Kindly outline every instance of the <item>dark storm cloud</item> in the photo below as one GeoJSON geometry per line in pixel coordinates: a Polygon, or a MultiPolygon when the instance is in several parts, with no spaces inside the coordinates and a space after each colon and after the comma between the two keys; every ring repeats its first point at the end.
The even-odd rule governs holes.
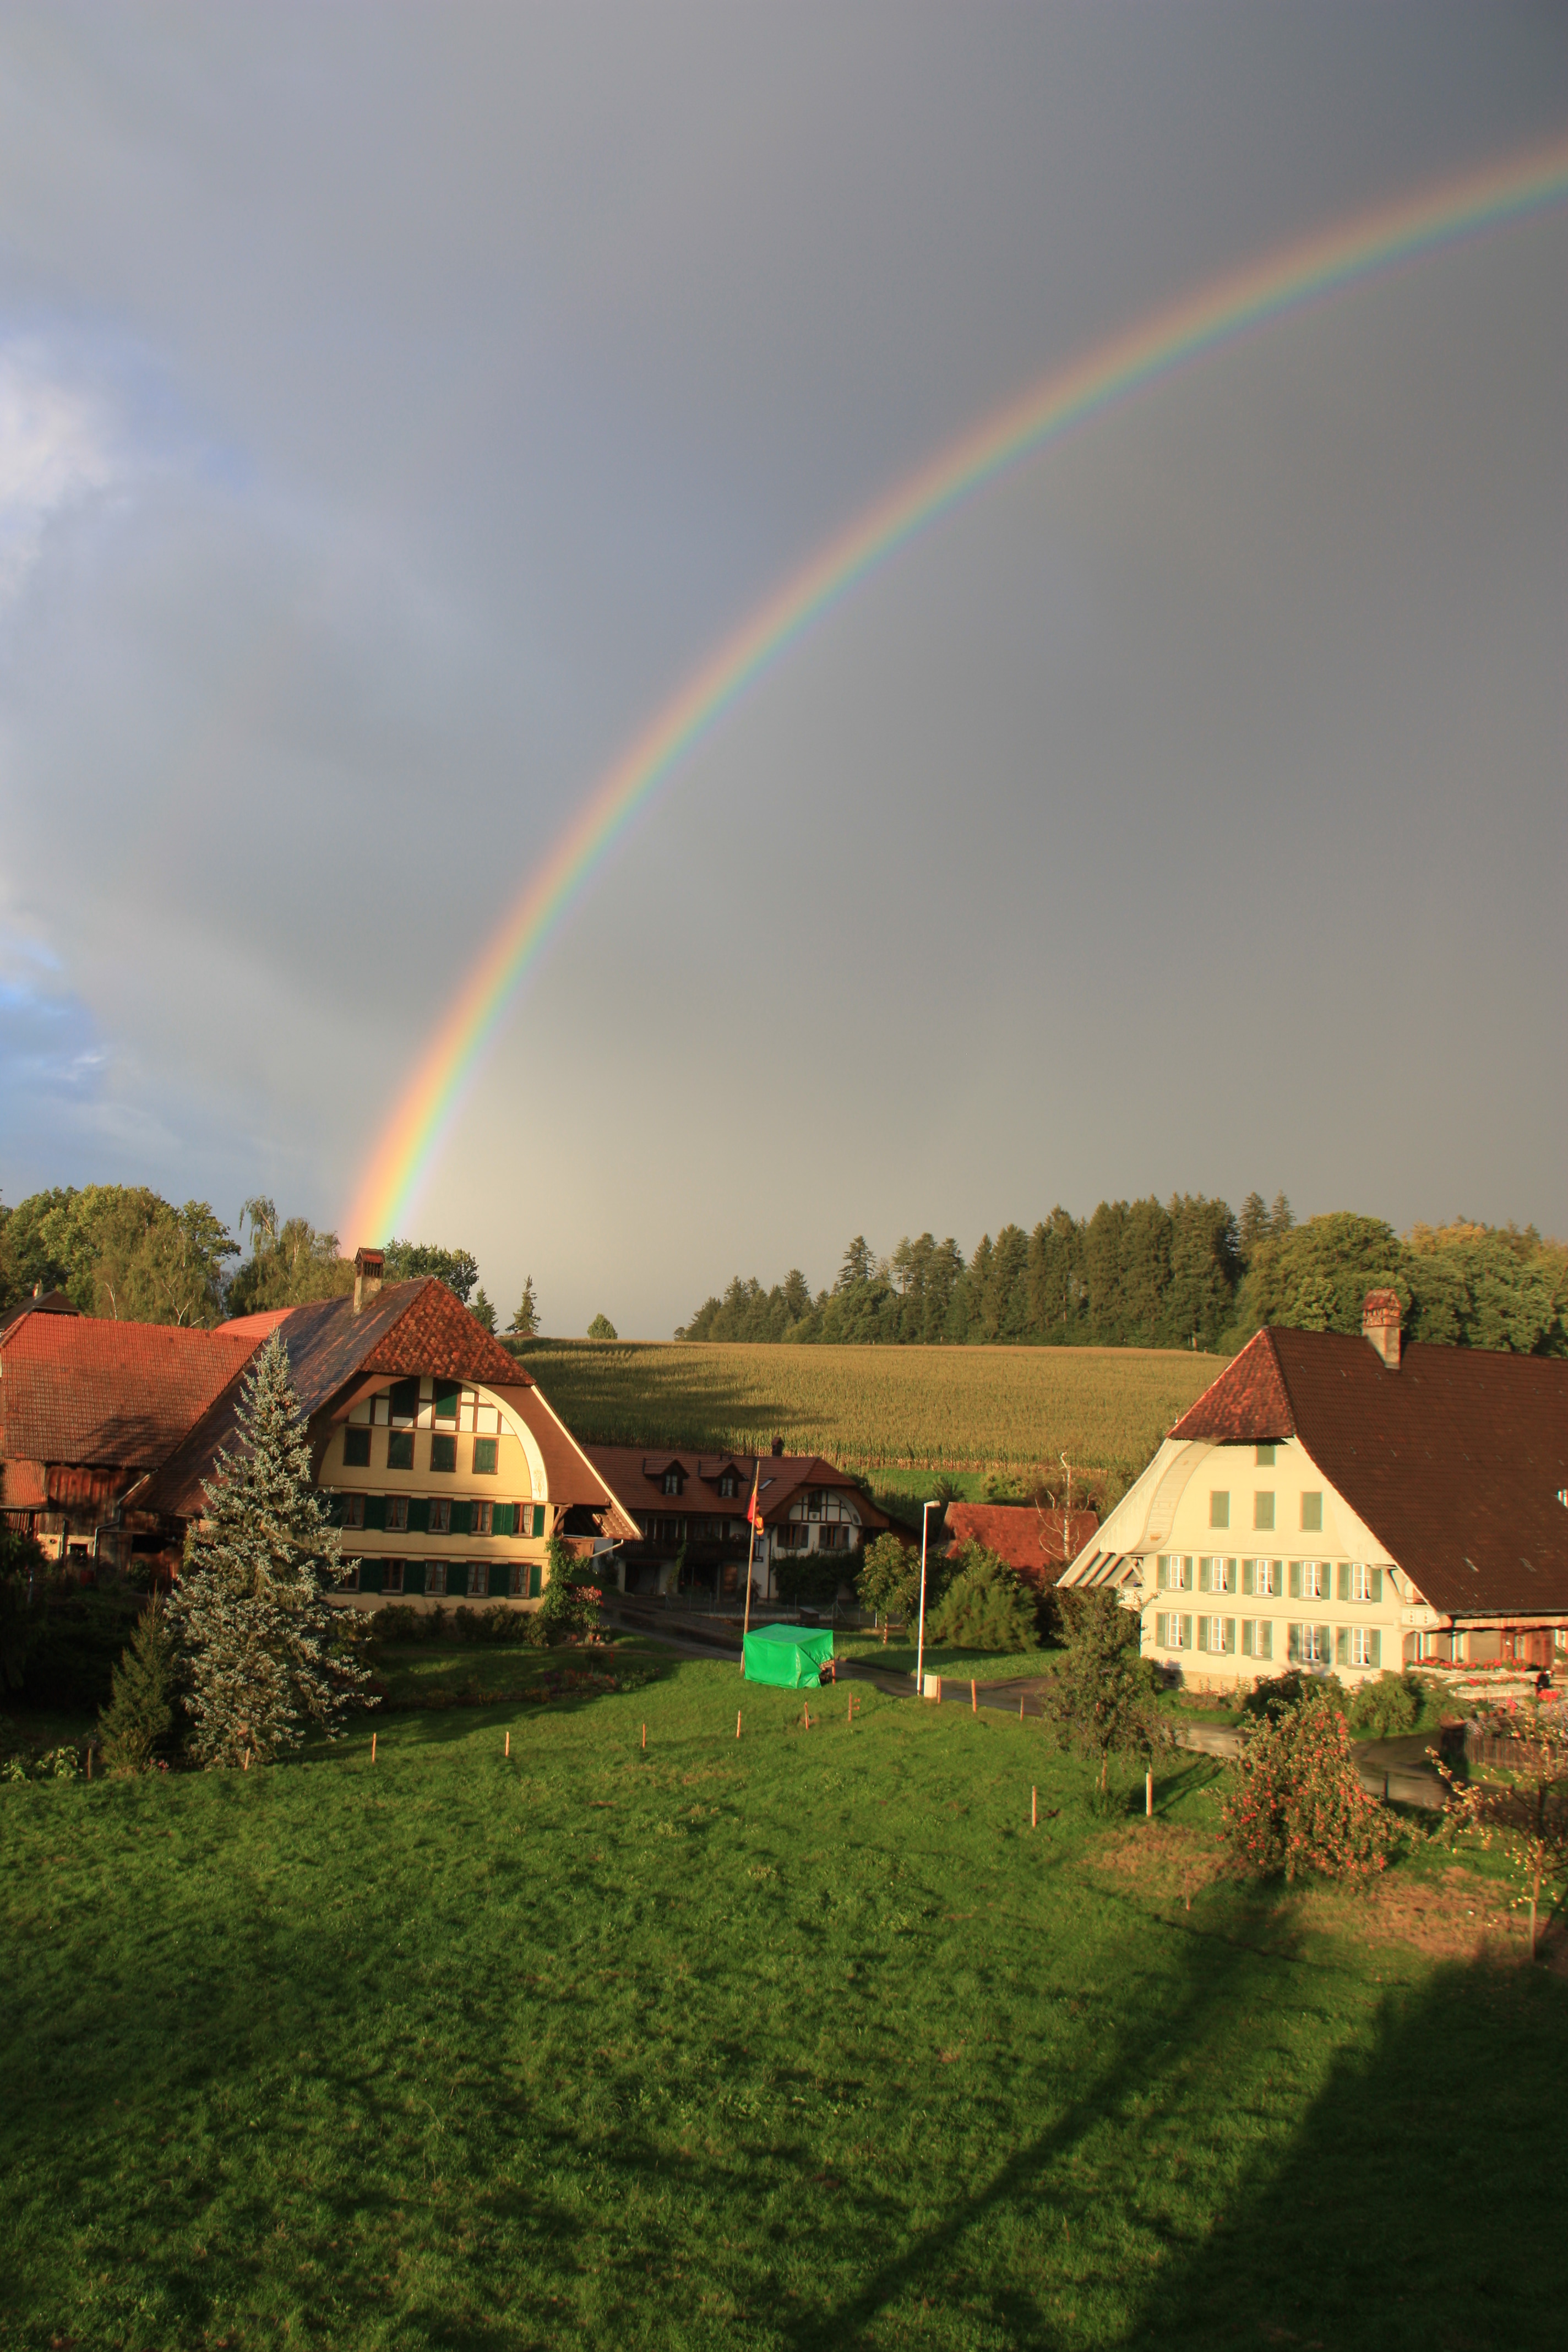
{"type": "MultiPolygon", "coordinates": [[[[258,1183],[329,1218],[449,988],[603,764],[713,640],[846,515],[1047,365],[1236,261],[1568,123],[1564,20],[1548,11],[1300,8],[13,10],[0,34],[0,903],[12,940],[50,952],[101,1118],[40,1108],[46,1013],[16,1006],[4,1186],[123,1173],[233,1205],[258,1183]]],[[[729,718],[599,882],[509,1027],[429,1193],[423,1222],[480,1250],[492,1292],[541,1277],[552,1319],[663,1330],[735,1264],[825,1276],[847,1232],[980,1226],[1132,1190],[1286,1184],[1300,1205],[1567,1219],[1554,1044],[1562,973],[1564,223],[1538,221],[1380,281],[1193,371],[1014,476],[878,577],[729,718]],[[754,1048],[776,1074],[753,1108],[743,1075],[754,1048]]]]}

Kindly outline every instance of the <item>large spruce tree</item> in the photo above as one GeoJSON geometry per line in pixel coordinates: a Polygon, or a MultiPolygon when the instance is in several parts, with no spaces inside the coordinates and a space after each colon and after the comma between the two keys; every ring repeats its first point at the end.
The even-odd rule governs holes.
{"type": "Polygon", "coordinates": [[[334,1641],[334,1622],[323,1591],[343,1575],[340,1536],[329,1522],[325,1500],[312,1482],[307,1427],[292,1386],[289,1357],[276,1332],[259,1353],[243,1388],[235,1449],[220,1454],[205,1489],[205,1516],[188,1539],[185,1564],[170,1605],[187,1658],[193,1757],[208,1768],[266,1760],[298,1743],[310,1722],[334,1734],[365,1675],[334,1641]]]}

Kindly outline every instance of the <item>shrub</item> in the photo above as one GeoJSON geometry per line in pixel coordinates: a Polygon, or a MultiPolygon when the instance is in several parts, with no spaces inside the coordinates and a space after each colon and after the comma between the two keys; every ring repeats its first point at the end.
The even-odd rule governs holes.
{"type": "Polygon", "coordinates": [[[1360,1784],[1344,1716],[1329,1694],[1309,1686],[1295,1702],[1254,1717],[1242,1727],[1242,1749],[1222,1811],[1221,1835],[1237,1866],[1250,1875],[1295,1877],[1306,1873],[1363,1880],[1384,1868],[1395,1832],[1393,1823],[1360,1784]]]}
{"type": "Polygon", "coordinates": [[[591,1562],[578,1556],[558,1532],[550,1538],[546,1580],[541,1610],[537,1613],[542,1622],[544,1641],[552,1646],[589,1633],[597,1627],[601,1595],[591,1562]]]}
{"type": "Polygon", "coordinates": [[[1139,1654],[1139,1617],[1122,1607],[1114,1592],[1100,1587],[1062,1594],[1065,1645],[1061,1664],[1046,1687],[1042,1706],[1061,1746],[1072,1748],[1099,1762],[1098,1786],[1103,1796],[1110,1755],[1131,1751],[1148,1758],[1169,1739],[1169,1729],[1156,1706],[1153,1668],[1139,1654]]]}
{"type": "Polygon", "coordinates": [[[43,1598],[51,1570],[40,1546],[33,1536],[0,1524],[0,1689],[17,1689],[23,1685],[28,1656],[44,1627],[43,1598]]]}
{"type": "Polygon", "coordinates": [[[380,1607],[373,1614],[374,1630],[372,1638],[379,1643],[396,1645],[416,1643],[426,1638],[421,1613],[405,1605],[392,1604],[380,1607]]]}
{"type": "Polygon", "coordinates": [[[843,1582],[857,1582],[860,1562],[854,1553],[816,1551],[775,1557],[773,1570],[775,1589],[780,1599],[788,1606],[832,1604],[843,1582]]]}
{"type": "Polygon", "coordinates": [[[1415,1674],[1385,1672],[1373,1681],[1365,1683],[1352,1696],[1349,1717],[1352,1729],[1380,1738],[1389,1738],[1411,1731],[1419,1718],[1424,1698],[1424,1684],[1415,1674]]]}
{"type": "Polygon", "coordinates": [[[1315,1676],[1297,1669],[1288,1669],[1274,1676],[1259,1678],[1241,1702],[1245,1716],[1261,1720],[1271,1720],[1300,1706],[1307,1697],[1315,1696],[1327,1700],[1340,1714],[1344,1714],[1347,1704],[1343,1687],[1335,1675],[1315,1676]]]}
{"type": "Polygon", "coordinates": [[[176,1649],[165,1612],[154,1598],[141,1613],[130,1642],[113,1673],[110,1701],[100,1716],[99,1724],[104,1762],[110,1771],[126,1775],[144,1771],[174,1745],[174,1714],[178,1685],[176,1649]]]}
{"type": "Polygon", "coordinates": [[[1026,1651],[1039,1645],[1035,1600],[1014,1572],[996,1555],[973,1540],[949,1556],[948,1568],[956,1570],[934,1612],[927,1615],[928,1638],[941,1645],[994,1652],[1026,1651]]]}

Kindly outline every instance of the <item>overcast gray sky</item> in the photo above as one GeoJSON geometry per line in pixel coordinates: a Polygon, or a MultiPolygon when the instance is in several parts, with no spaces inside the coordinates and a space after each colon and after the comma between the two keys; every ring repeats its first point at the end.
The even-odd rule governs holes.
{"type": "MultiPolygon", "coordinates": [[[[1035,5],[90,6],[0,10],[0,1188],[141,1180],[235,1216],[248,1192],[333,1223],[380,1122],[481,940],[612,757],[724,633],[858,509],[1057,362],[1280,243],[1568,130],[1568,11],[1538,5],[1035,5]]],[[[1568,1230],[1563,907],[1568,856],[1568,209],[1386,273],[1184,370],[1010,473],[868,579],[728,714],[601,874],[511,1015],[413,1221],[421,1237],[471,1246],[503,1311],[531,1270],[549,1328],[664,1335],[734,1270],[829,1280],[847,1236],[980,1231],[1144,1192],[1287,1190],[1300,1213],[1348,1205],[1405,1223],[1466,1213],[1568,1230]]]]}

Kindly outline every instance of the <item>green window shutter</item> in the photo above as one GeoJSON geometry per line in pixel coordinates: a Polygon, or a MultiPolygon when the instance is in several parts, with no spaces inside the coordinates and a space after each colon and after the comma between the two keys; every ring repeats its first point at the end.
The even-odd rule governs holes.
{"type": "Polygon", "coordinates": [[[438,1378],[433,1381],[433,1418],[437,1421],[457,1423],[460,1384],[456,1381],[438,1378]]]}
{"type": "Polygon", "coordinates": [[[1199,1556],[1197,1587],[1199,1592],[1207,1592],[1210,1589],[1211,1580],[1210,1572],[1210,1561],[1207,1556],[1199,1556]]]}
{"type": "Polygon", "coordinates": [[[1241,1654],[1250,1656],[1254,1654],[1255,1627],[1252,1621],[1242,1621],[1241,1631],[1241,1654]]]}
{"type": "Polygon", "coordinates": [[[1289,1597],[1299,1600],[1302,1597],[1302,1578],[1301,1562],[1292,1561],[1289,1565],[1289,1597]]]}
{"type": "Polygon", "coordinates": [[[380,1593],[384,1588],[384,1569],[382,1563],[376,1561],[363,1560],[361,1565],[360,1586],[361,1592],[380,1593]]]}
{"type": "Polygon", "coordinates": [[[429,1499],[425,1497],[413,1497],[409,1499],[407,1526],[410,1532],[427,1533],[429,1527],[429,1499]]]}
{"type": "Polygon", "coordinates": [[[1348,1627],[1342,1626],[1337,1629],[1335,1639],[1335,1663],[1339,1665],[1347,1665],[1349,1662],[1350,1634],[1348,1627]]]}
{"type": "Polygon", "coordinates": [[[531,1599],[539,1599],[542,1594],[542,1564],[536,1561],[529,1565],[528,1597],[531,1599]]]}
{"type": "Polygon", "coordinates": [[[1198,1628],[1197,1647],[1200,1653],[1206,1652],[1208,1645],[1208,1620],[1200,1614],[1198,1621],[1198,1628]]]}
{"type": "Polygon", "coordinates": [[[405,1565],[405,1591],[406,1595],[424,1595],[426,1589],[426,1563],[422,1560],[411,1560],[405,1565]]]}
{"type": "Polygon", "coordinates": [[[1337,1579],[1337,1587],[1338,1598],[1342,1603],[1350,1601],[1351,1596],[1351,1564],[1347,1561],[1342,1561],[1338,1563],[1337,1579]]]}
{"type": "Polygon", "coordinates": [[[1224,1622],[1224,1647],[1226,1654],[1232,1655],[1237,1654],[1237,1640],[1236,1621],[1232,1618],[1226,1618],[1224,1622]]]}
{"type": "Polygon", "coordinates": [[[1373,1603],[1380,1603],[1383,1599],[1384,1572],[1382,1567],[1374,1566],[1370,1570],[1371,1597],[1373,1603]]]}
{"type": "Polygon", "coordinates": [[[531,1532],[534,1538],[542,1538],[545,1533],[545,1505],[537,1504],[533,1507],[531,1532]]]}
{"type": "Polygon", "coordinates": [[[1162,1591],[1169,1589],[1170,1577],[1169,1558],[1162,1555],[1157,1558],[1157,1588],[1162,1591]]]}
{"type": "Polygon", "coordinates": [[[493,1520],[493,1532],[498,1536],[510,1537],[515,1533],[516,1515],[516,1506],[510,1503],[499,1503],[494,1507],[493,1520]]]}
{"type": "Polygon", "coordinates": [[[1184,1649],[1192,1647],[1192,1621],[1190,1615],[1183,1614],[1180,1618],[1180,1647],[1184,1649]]]}
{"type": "Polygon", "coordinates": [[[1371,1665],[1375,1668],[1381,1668],[1381,1630],[1374,1628],[1370,1631],[1369,1639],[1369,1654],[1371,1665]]]}
{"type": "Polygon", "coordinates": [[[1242,1562],[1242,1589],[1245,1595],[1250,1596],[1254,1594],[1256,1590],[1256,1562],[1249,1559],[1242,1562]]]}
{"type": "Polygon", "coordinates": [[[365,1496],[364,1512],[364,1526],[367,1530],[378,1530],[384,1531],[386,1523],[386,1497],[383,1495],[369,1495],[365,1496]]]}
{"type": "Polygon", "coordinates": [[[1272,1661],[1272,1621],[1258,1621],[1258,1631],[1257,1654],[1262,1660],[1272,1661]]]}
{"type": "Polygon", "coordinates": [[[1288,1629],[1287,1662],[1292,1664],[1300,1664],[1302,1656],[1301,1627],[1292,1622],[1288,1629]]]}
{"type": "Polygon", "coordinates": [[[469,1535],[472,1530],[472,1505],[468,1499],[454,1499],[451,1508],[451,1533],[455,1535],[469,1535]]]}

